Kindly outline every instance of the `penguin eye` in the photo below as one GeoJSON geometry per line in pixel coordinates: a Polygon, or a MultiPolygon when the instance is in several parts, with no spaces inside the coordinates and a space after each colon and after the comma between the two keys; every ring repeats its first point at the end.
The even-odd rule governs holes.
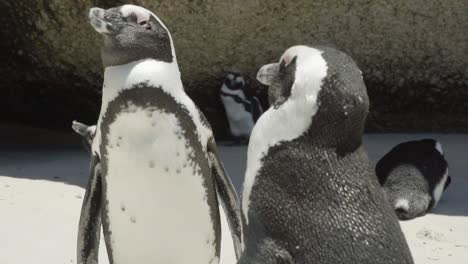
{"type": "Polygon", "coordinates": [[[287,63],[286,60],[287,59],[283,59],[280,64],[280,71],[284,69],[284,68],[288,68],[288,67],[296,62],[297,56],[294,56],[292,59],[292,60],[287,63]]]}
{"type": "Polygon", "coordinates": [[[142,21],[138,23],[140,24],[139,25],[146,29],[150,30],[151,29],[151,25],[147,22],[149,21],[142,21]]]}

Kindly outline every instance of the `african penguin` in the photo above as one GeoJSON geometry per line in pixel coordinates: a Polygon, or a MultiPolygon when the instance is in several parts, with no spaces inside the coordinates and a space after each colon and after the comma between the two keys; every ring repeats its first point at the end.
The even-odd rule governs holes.
{"type": "Polygon", "coordinates": [[[259,71],[257,77],[260,82],[269,86],[268,93],[271,106],[260,118],[253,129],[248,148],[247,167],[243,187],[242,206],[245,249],[238,263],[296,263],[347,264],[351,263],[370,264],[400,264],[413,263],[411,254],[396,217],[386,201],[362,144],[362,136],[369,106],[369,102],[361,72],[351,58],[342,52],[326,47],[294,46],[285,51],[278,62],[263,66],[259,71]]]}
{"type": "Polygon", "coordinates": [[[437,205],[445,189],[449,186],[451,179],[448,173],[448,164],[445,159],[441,143],[433,139],[425,139],[421,140],[405,142],[397,145],[378,162],[375,169],[380,183],[382,186],[387,199],[400,220],[408,220],[425,214],[437,205]]]}
{"type": "Polygon", "coordinates": [[[251,96],[246,90],[250,87],[248,78],[236,73],[228,73],[223,82],[220,92],[220,96],[225,109],[230,129],[232,135],[238,139],[248,139],[255,123],[263,112],[262,108],[259,101],[255,96],[251,96]]]}
{"type": "Polygon", "coordinates": [[[132,5],[124,5],[106,10],[99,8],[91,8],[89,14],[90,23],[96,31],[102,34],[104,42],[101,52],[103,63],[105,69],[101,110],[92,147],[90,177],[83,202],[79,225],[77,254],[79,263],[97,263],[100,225],[102,225],[110,263],[120,264],[125,263],[198,263],[203,264],[234,263],[241,247],[240,206],[232,184],[226,174],[219,158],[211,129],[204,116],[185,92],[182,83],[171,36],[167,28],[156,15],[144,8],[132,5]]]}
{"type": "Polygon", "coordinates": [[[72,120],[72,129],[78,134],[82,137],[82,142],[86,150],[90,153],[91,153],[91,147],[94,136],[96,132],[96,125],[90,126],[88,126],[84,124],[74,120],[73,122],[72,120]]]}

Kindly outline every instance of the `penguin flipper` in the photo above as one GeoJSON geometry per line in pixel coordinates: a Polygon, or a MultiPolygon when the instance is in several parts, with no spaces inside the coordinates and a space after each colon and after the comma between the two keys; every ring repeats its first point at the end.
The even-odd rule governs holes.
{"type": "Polygon", "coordinates": [[[92,157],[90,169],[90,176],[83,201],[80,218],[79,225],[77,247],[77,264],[85,264],[98,263],[98,257],[101,226],[101,206],[102,194],[101,171],[100,161],[97,155],[93,155],[92,157]]]}
{"type": "Polygon", "coordinates": [[[208,142],[208,151],[211,167],[215,182],[218,195],[221,199],[221,203],[228,219],[228,223],[231,230],[233,240],[236,254],[237,257],[240,257],[242,249],[241,240],[241,235],[242,229],[241,222],[240,203],[234,187],[224,168],[223,164],[219,157],[216,144],[214,138],[210,138],[208,142]]]}
{"type": "Polygon", "coordinates": [[[72,129],[78,134],[82,136],[85,136],[89,126],[86,125],[82,123],[75,120],[73,121],[72,122],[72,129]]]}
{"type": "Polygon", "coordinates": [[[94,138],[96,130],[96,125],[90,126],[86,125],[75,120],[72,123],[72,128],[75,132],[81,136],[82,136],[82,143],[87,151],[91,154],[91,150],[92,142],[94,138]]]}

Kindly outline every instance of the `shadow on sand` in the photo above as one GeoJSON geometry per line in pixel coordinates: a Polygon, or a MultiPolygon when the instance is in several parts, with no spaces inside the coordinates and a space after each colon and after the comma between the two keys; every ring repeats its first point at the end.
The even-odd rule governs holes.
{"type": "Polygon", "coordinates": [[[79,136],[72,133],[61,133],[32,128],[26,128],[11,126],[6,127],[0,126],[0,177],[13,177],[21,179],[44,180],[61,182],[82,187],[85,187],[88,179],[89,155],[81,145],[79,136]]]}

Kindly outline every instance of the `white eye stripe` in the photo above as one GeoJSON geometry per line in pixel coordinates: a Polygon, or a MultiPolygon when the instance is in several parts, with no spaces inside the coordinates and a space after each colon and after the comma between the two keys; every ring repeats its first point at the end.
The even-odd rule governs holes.
{"type": "Polygon", "coordinates": [[[121,13],[123,17],[128,17],[132,15],[132,14],[136,16],[137,18],[137,22],[139,23],[143,21],[147,21],[150,19],[151,13],[147,10],[141,7],[133,5],[123,5],[121,9],[121,13]]]}

